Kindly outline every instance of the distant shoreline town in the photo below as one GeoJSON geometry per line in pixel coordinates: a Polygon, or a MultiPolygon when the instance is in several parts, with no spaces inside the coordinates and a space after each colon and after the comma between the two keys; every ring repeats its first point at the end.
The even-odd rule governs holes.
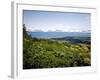
{"type": "Polygon", "coordinates": [[[90,33],[92,31],[90,30],[86,30],[88,31],[84,30],[72,30],[68,31],[56,30],[48,30],[46,31],[37,29],[35,30],[27,30],[27,32],[79,32],[90,33]]]}

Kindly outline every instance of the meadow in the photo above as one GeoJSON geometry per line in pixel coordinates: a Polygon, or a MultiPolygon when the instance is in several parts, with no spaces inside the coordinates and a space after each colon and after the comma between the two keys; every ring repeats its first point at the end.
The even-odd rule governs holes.
{"type": "Polygon", "coordinates": [[[46,39],[40,38],[36,38],[31,36],[27,34],[26,28],[24,26],[23,31],[23,69],[31,69],[48,68],[55,68],[62,67],[60,68],[67,67],[73,67],[90,66],[91,64],[91,46],[90,37],[87,37],[81,38],[81,36],[76,37],[72,37],[56,38],[46,39]]]}

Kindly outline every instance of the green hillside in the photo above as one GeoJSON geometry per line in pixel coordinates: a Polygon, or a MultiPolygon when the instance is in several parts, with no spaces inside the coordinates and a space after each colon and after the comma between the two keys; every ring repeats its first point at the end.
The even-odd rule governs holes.
{"type": "Polygon", "coordinates": [[[24,26],[23,33],[24,33],[23,38],[23,69],[29,69],[44,68],[49,68],[64,67],[68,67],[89,66],[91,65],[91,61],[90,52],[91,47],[90,44],[81,43],[75,44],[71,43],[68,41],[63,41],[48,39],[43,39],[31,38],[31,36],[28,36],[26,32],[25,33],[25,28],[24,26]]]}

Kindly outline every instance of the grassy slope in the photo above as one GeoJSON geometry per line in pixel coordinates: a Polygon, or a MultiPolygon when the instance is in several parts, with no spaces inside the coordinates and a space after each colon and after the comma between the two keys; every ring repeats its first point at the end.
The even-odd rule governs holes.
{"type": "Polygon", "coordinates": [[[23,49],[23,53],[24,57],[23,56],[24,62],[23,68],[25,69],[38,68],[45,68],[60,67],[67,67],[82,66],[89,66],[90,64],[90,44],[82,44],[84,43],[77,44],[73,44],[66,41],[66,42],[57,41],[42,39],[29,39],[25,38],[24,41],[23,49]]]}

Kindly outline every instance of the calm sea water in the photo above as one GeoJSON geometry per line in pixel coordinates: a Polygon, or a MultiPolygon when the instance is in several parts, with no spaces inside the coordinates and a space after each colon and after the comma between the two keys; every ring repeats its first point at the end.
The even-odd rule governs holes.
{"type": "Polygon", "coordinates": [[[33,37],[40,38],[59,38],[68,37],[77,36],[86,37],[90,37],[90,33],[80,32],[26,32],[33,37]]]}

